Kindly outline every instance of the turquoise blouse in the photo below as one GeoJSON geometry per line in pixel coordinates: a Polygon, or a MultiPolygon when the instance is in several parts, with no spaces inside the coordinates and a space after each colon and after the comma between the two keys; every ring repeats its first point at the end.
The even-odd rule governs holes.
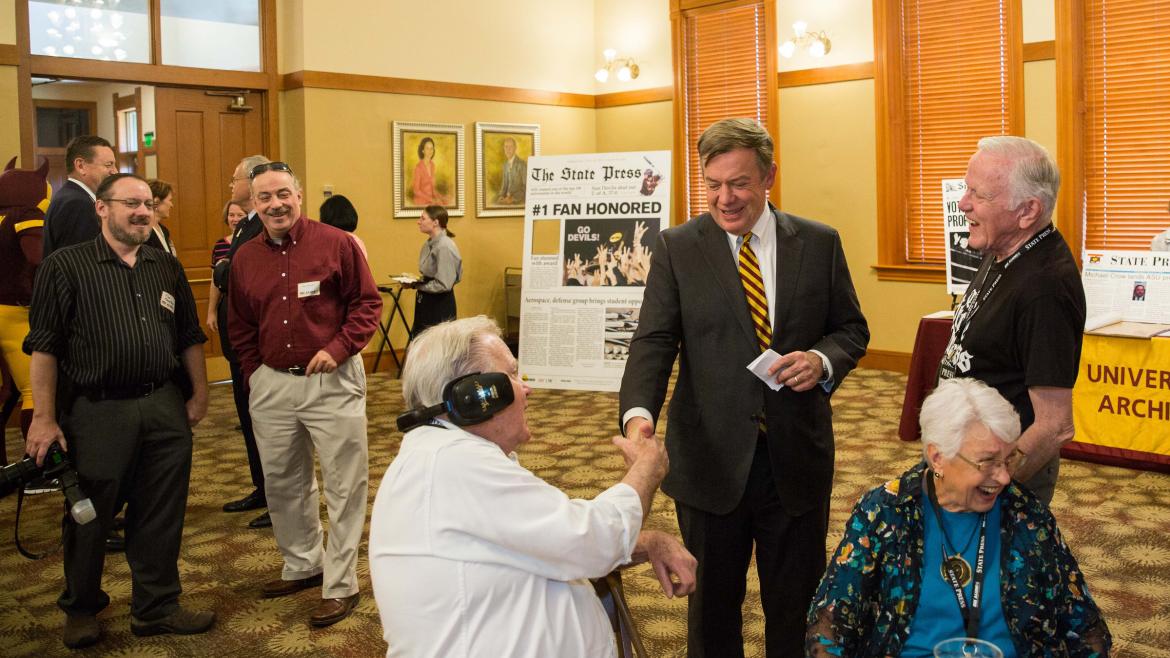
{"type": "MultiPolygon", "coordinates": [[[[897,479],[867,493],[857,504],[809,610],[805,653],[810,656],[898,656],[905,645],[921,598],[925,548],[922,479],[927,466],[923,461],[897,479]]],[[[1052,514],[1038,499],[1014,482],[1001,493],[997,502],[1000,512],[1000,589],[1003,616],[1018,656],[1034,657],[1065,656],[1090,658],[1107,656],[1112,643],[1108,628],[1090,594],[1073,555],[1061,537],[1052,514]]]]}

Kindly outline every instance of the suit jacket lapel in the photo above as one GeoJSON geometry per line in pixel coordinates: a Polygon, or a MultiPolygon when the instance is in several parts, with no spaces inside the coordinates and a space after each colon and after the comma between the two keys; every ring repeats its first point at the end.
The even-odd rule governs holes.
{"type": "Polygon", "coordinates": [[[792,307],[792,300],[799,283],[803,250],[803,241],[797,236],[795,227],[789,218],[782,212],[770,206],[776,221],[776,260],[774,289],[776,297],[775,304],[776,309],[773,330],[773,343],[780,339],[789,313],[792,307]]]}
{"type": "MultiPolygon", "coordinates": [[[[692,221],[700,221],[700,243],[701,251],[713,275],[713,279],[720,288],[727,299],[728,307],[740,325],[744,336],[754,350],[758,349],[756,336],[736,263],[731,256],[727,233],[720,228],[709,215],[706,214],[692,221]]],[[[713,309],[712,312],[721,312],[713,309]]]]}

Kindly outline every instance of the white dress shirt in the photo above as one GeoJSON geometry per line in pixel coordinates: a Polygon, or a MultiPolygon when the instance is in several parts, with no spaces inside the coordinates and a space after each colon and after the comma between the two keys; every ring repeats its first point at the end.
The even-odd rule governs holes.
{"type": "Polygon", "coordinates": [[[591,500],[572,499],[518,464],[514,453],[506,456],[497,445],[445,422],[440,426],[423,426],[408,432],[376,495],[370,526],[369,557],[372,582],[390,657],[590,658],[616,656],[613,632],[603,608],[587,578],[603,576],[631,558],[642,521],[641,501],[633,487],[619,483],[591,500]]]}
{"type": "Polygon", "coordinates": [[[68,176],[67,180],[73,182],[87,192],[96,203],[96,196],[95,191],[90,189],[87,184],[80,180],[68,176]]]}

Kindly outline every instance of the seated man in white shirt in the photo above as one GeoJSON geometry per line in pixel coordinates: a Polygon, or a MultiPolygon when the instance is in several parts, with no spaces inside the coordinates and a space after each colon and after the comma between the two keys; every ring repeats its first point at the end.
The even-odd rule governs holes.
{"type": "Polygon", "coordinates": [[[369,556],[374,591],[391,657],[615,657],[615,638],[602,606],[587,578],[602,577],[618,566],[649,558],[668,598],[693,591],[696,561],[676,539],[665,533],[639,529],[669,464],[663,443],[659,438],[612,438],[630,467],[622,481],[590,500],[573,499],[519,465],[514,451],[531,436],[524,416],[529,388],[518,378],[517,365],[492,320],[482,316],[435,325],[412,341],[403,375],[403,394],[409,409],[441,404],[446,384],[471,373],[506,373],[514,401],[473,425],[453,411],[408,431],[377,493],[371,520],[369,556]]]}

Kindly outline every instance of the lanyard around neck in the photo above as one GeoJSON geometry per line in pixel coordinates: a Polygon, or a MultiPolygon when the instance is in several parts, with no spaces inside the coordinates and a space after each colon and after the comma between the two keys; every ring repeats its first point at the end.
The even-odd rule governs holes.
{"type": "Polygon", "coordinates": [[[960,576],[964,570],[969,572],[970,567],[958,552],[955,556],[947,556],[945,546],[949,541],[931,475],[929,473],[925,476],[929,502],[943,535],[943,573],[946,581],[950,584],[956,599],[960,612],[965,624],[967,637],[977,638],[980,625],[982,594],[986,562],[986,534],[987,512],[980,514],[979,538],[973,580],[971,604],[967,602],[960,576]]]}

